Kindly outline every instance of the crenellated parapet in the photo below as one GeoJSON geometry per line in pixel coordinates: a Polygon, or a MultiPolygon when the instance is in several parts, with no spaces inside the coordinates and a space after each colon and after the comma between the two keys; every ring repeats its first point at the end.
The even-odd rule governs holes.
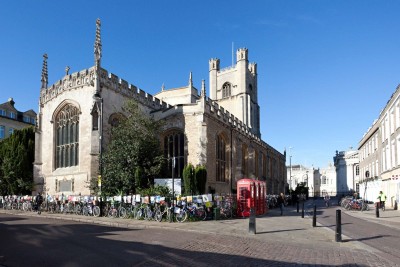
{"type": "Polygon", "coordinates": [[[86,69],[81,71],[66,75],[60,80],[55,83],[51,86],[47,88],[42,88],[40,96],[40,104],[42,105],[55,98],[59,95],[66,91],[75,90],[79,88],[83,88],[85,86],[93,86],[95,78],[95,70],[93,66],[92,68],[86,69]]]}
{"type": "Polygon", "coordinates": [[[109,73],[104,69],[100,69],[99,72],[100,87],[109,89],[107,90],[112,90],[125,96],[125,97],[132,98],[136,100],[140,103],[154,110],[167,108],[170,106],[164,102],[134,85],[130,84],[126,81],[111,73],[109,73]]]}
{"type": "MultiPolygon", "coordinates": [[[[164,102],[134,85],[130,84],[126,81],[111,73],[108,73],[106,69],[99,68],[99,76],[100,88],[107,88],[108,90],[112,90],[126,97],[135,99],[142,104],[154,110],[158,109],[169,108],[168,104],[164,102]]],[[[81,71],[66,75],[61,79],[48,88],[44,88],[41,90],[40,103],[42,105],[55,98],[64,92],[67,91],[79,89],[86,87],[93,88],[96,79],[95,70],[95,66],[81,71]]]]}
{"type": "Polygon", "coordinates": [[[229,125],[229,127],[235,128],[235,130],[241,133],[254,140],[261,140],[256,135],[251,132],[251,128],[250,128],[239,119],[232,114],[217,103],[209,98],[205,98],[205,112],[209,114],[212,117],[224,123],[225,124],[229,125]]]}
{"type": "Polygon", "coordinates": [[[232,114],[221,106],[216,102],[209,98],[205,98],[205,112],[211,117],[225,124],[229,127],[235,129],[236,132],[240,133],[260,146],[267,148],[269,151],[273,151],[275,154],[283,156],[281,153],[261,139],[261,138],[252,132],[250,127],[249,127],[239,119],[232,114]]]}

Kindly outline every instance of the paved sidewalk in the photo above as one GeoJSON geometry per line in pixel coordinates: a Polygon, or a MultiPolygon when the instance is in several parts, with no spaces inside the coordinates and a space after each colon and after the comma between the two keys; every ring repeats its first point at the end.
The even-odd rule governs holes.
{"type": "MultiPolygon", "coordinates": [[[[326,227],[312,227],[312,214],[307,213],[313,210],[311,208],[313,202],[310,200],[305,203],[305,210],[304,218],[301,217],[301,206],[298,214],[297,208],[291,206],[285,207],[284,216],[280,216],[280,209],[271,209],[265,216],[257,216],[256,221],[256,235],[249,232],[249,218],[240,218],[228,220],[212,220],[191,222],[177,223],[161,222],[130,219],[126,219],[102,217],[92,217],[70,214],[54,214],[43,212],[40,216],[33,212],[27,212],[0,210],[0,213],[9,213],[30,216],[39,216],[51,219],[71,220],[77,222],[83,222],[116,227],[133,228],[161,228],[212,234],[255,238],[261,240],[278,240],[282,242],[288,242],[302,244],[309,244],[313,246],[327,246],[357,248],[370,250],[374,250],[366,246],[360,242],[355,241],[349,242],[335,242],[335,232],[326,227]]],[[[342,212],[346,213],[352,216],[376,222],[387,224],[400,229],[400,212],[389,210],[380,213],[380,218],[375,218],[375,211],[372,210],[364,212],[356,211],[347,211],[342,208],[342,212]]],[[[346,241],[347,237],[342,235],[342,240],[346,241]]]]}
{"type": "MultiPolygon", "coordinates": [[[[256,217],[256,234],[249,233],[249,218],[213,221],[215,220],[195,222],[176,223],[148,221],[130,219],[85,217],[87,216],[42,213],[41,215],[31,212],[25,212],[0,210],[0,213],[9,213],[22,216],[32,216],[46,218],[50,224],[52,220],[67,220],[78,222],[133,229],[147,229],[158,228],[200,233],[205,233],[205,243],[216,242],[220,240],[229,240],[242,243],[241,247],[237,247],[233,244],[225,244],[233,255],[240,255],[234,253],[245,253],[249,249],[254,249],[254,259],[268,258],[281,262],[293,262],[295,266],[303,264],[330,266],[378,266],[400,266],[382,257],[380,252],[358,241],[352,240],[342,234],[342,242],[335,242],[335,232],[327,227],[312,227],[312,219],[307,212],[312,210],[313,200],[309,200],[305,204],[306,210],[304,218],[301,217],[301,208],[298,214],[296,208],[291,206],[285,207],[284,216],[280,216],[280,209],[272,209],[264,216],[256,217]],[[218,237],[214,240],[209,239],[209,235],[218,237]]],[[[354,211],[346,211],[342,209],[343,212],[352,216],[371,221],[388,224],[399,229],[400,223],[400,212],[388,209],[384,212],[380,211],[380,218],[375,218],[375,209],[364,212],[354,211]]],[[[215,251],[220,251],[220,247],[215,243],[215,251]]],[[[198,240],[195,246],[200,246],[198,240]]],[[[194,244],[190,244],[191,249],[194,244]]]]}

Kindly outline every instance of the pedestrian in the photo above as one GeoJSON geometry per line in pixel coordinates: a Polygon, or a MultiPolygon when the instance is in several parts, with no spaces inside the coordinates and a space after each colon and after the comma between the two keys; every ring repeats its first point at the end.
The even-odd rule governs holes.
{"type": "Polygon", "coordinates": [[[326,194],[324,198],[325,203],[326,207],[329,207],[330,203],[328,202],[330,202],[330,198],[329,194],[326,194]]]}
{"type": "Polygon", "coordinates": [[[283,193],[280,193],[279,197],[278,195],[277,203],[280,209],[281,215],[280,213],[281,217],[283,215],[283,211],[284,207],[285,198],[283,193]]]}
{"type": "Polygon", "coordinates": [[[43,202],[43,197],[39,191],[36,198],[37,213],[40,215],[41,213],[41,205],[43,202]]]}
{"type": "Polygon", "coordinates": [[[380,190],[378,197],[380,208],[382,208],[383,212],[385,209],[385,202],[387,198],[385,194],[381,191],[380,190]]]}

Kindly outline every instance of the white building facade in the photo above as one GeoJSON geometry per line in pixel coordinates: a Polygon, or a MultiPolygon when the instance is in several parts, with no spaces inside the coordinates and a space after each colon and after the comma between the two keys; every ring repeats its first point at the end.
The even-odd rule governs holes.
{"type": "Polygon", "coordinates": [[[290,166],[287,166],[288,182],[290,191],[291,190],[295,190],[297,186],[301,183],[308,187],[308,196],[310,197],[314,197],[316,193],[317,195],[318,189],[320,184],[318,180],[319,176],[318,170],[314,169],[313,167],[309,168],[302,165],[294,165],[290,166]]]}
{"type": "Polygon", "coordinates": [[[396,90],[392,95],[386,105],[372,125],[363,136],[359,143],[360,177],[360,191],[362,196],[364,195],[367,200],[375,202],[378,196],[379,191],[383,191],[387,196],[387,203],[392,206],[399,202],[400,180],[400,87],[398,86],[396,90]]]}
{"type": "Polygon", "coordinates": [[[351,195],[355,192],[360,193],[359,182],[359,154],[357,150],[350,150],[348,151],[342,151],[340,152],[336,151],[336,155],[334,157],[334,165],[336,169],[337,183],[337,196],[347,195],[351,195]]]}

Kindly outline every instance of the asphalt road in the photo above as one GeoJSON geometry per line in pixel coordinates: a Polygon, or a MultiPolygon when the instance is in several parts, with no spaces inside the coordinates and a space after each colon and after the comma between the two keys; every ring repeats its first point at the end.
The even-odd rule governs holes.
{"type": "MultiPolygon", "coordinates": [[[[400,229],[396,229],[392,227],[381,225],[348,215],[342,212],[341,211],[342,234],[348,237],[344,242],[359,241],[367,245],[380,251],[382,256],[395,262],[400,262],[400,248],[399,244],[400,238],[400,229]]],[[[314,202],[317,206],[317,220],[321,227],[327,227],[336,232],[336,211],[340,208],[336,205],[325,207],[324,200],[318,200],[314,202]]],[[[313,206],[309,205],[308,209],[312,217],[313,206]]]]}
{"type": "MultiPolygon", "coordinates": [[[[312,231],[312,236],[307,236],[309,219],[300,219],[297,214],[282,216],[270,216],[259,220],[260,226],[260,233],[256,235],[235,235],[199,232],[194,229],[178,230],[170,228],[147,227],[134,227],[136,221],[131,221],[133,227],[115,227],[92,223],[67,220],[35,215],[0,213],[0,267],[39,266],[147,266],[287,266],[399,266],[399,259],[387,253],[361,249],[351,244],[359,242],[350,240],[346,243],[326,242],[325,231],[312,231]]],[[[219,223],[181,224],[189,227],[223,226],[227,228],[242,224],[243,220],[236,220],[219,223]]],[[[336,209],[324,209],[320,208],[319,222],[325,217],[328,226],[319,225],[321,228],[330,226],[329,220],[336,209]]],[[[362,242],[380,240],[368,234],[368,238],[358,237],[362,242]]],[[[348,227],[356,223],[343,220],[344,227],[348,227]]],[[[383,235],[382,240],[389,237],[383,235]]]]}

